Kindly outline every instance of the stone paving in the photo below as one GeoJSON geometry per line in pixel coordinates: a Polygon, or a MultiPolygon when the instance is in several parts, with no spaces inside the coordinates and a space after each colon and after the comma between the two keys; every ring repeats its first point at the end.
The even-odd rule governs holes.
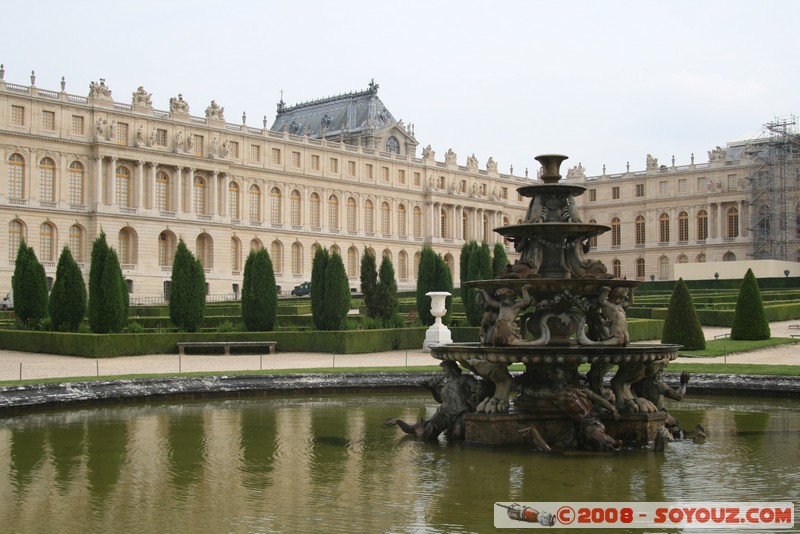
{"type": "MultiPolygon", "coordinates": [[[[432,365],[439,363],[423,350],[404,350],[365,354],[346,355],[342,354],[280,352],[280,346],[277,354],[231,355],[193,355],[161,354],[94,359],[76,357],[0,350],[0,381],[9,380],[69,377],[105,376],[202,372],[219,372],[249,370],[292,369],[330,369],[350,367],[394,367],[432,365]]],[[[791,344],[766,349],[714,358],[678,358],[675,362],[698,363],[721,363],[778,364],[800,365],[800,345],[791,344]]],[[[798,325],[800,321],[771,322],[772,337],[788,337],[792,334],[800,334],[800,328],[791,330],[790,325],[798,325]]],[[[729,332],[730,328],[704,327],[706,339],[729,332]]]]}

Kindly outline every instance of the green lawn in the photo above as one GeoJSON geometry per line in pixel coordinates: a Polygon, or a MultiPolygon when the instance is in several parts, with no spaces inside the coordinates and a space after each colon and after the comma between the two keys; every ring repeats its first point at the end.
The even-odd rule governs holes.
{"type": "Polygon", "coordinates": [[[728,338],[723,338],[706,341],[706,350],[694,351],[680,351],[679,355],[683,357],[693,357],[702,358],[722,356],[729,354],[752,351],[779,345],[798,343],[800,339],[792,338],[781,338],[777,337],[766,340],[753,341],[743,340],[732,340],[728,338]]]}

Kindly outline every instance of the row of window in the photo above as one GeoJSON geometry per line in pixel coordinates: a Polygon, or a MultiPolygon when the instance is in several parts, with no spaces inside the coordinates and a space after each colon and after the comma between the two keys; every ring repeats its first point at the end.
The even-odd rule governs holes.
{"type": "MultiPolygon", "coordinates": [[[[731,207],[726,211],[727,233],[727,238],[736,238],[739,234],[739,210],[735,207],[731,207]]],[[[660,214],[658,224],[658,243],[670,243],[671,217],[665,212],[660,214]]],[[[701,241],[708,239],[708,213],[704,210],[699,210],[696,216],[696,240],[701,241]]],[[[678,215],[678,242],[689,242],[689,214],[682,210],[678,215]]],[[[634,221],[635,245],[645,245],[646,239],[646,224],[644,215],[638,215],[634,221]]],[[[621,247],[621,221],[617,216],[611,219],[611,247],[621,247]]],[[[597,236],[590,240],[591,247],[597,247],[597,236]]],[[[597,223],[592,218],[589,223],[597,223]]]]}
{"type": "MultiPolygon", "coordinates": [[[[669,272],[670,262],[668,256],[661,256],[658,260],[658,278],[662,280],[669,280],[669,272]]],[[[635,259],[634,268],[635,276],[637,280],[645,280],[646,274],[646,264],[645,259],[640,257],[635,259]]],[[[615,278],[622,278],[622,262],[618,259],[613,259],[611,263],[611,269],[612,273],[615,278]]],[[[736,255],[732,252],[728,251],[723,256],[722,261],[736,261],[736,255]]],[[[686,255],[682,254],[677,257],[677,263],[681,264],[688,263],[689,259],[686,255]]],[[[695,263],[705,263],[706,257],[704,253],[699,253],[695,259],[695,263]]]]}
{"type": "MultiPolygon", "coordinates": [[[[707,177],[698,177],[696,182],[697,186],[696,192],[700,193],[707,192],[714,189],[714,185],[709,181],[707,177]]],[[[735,191],[739,189],[739,181],[736,174],[729,174],[727,177],[727,191],[735,191]]],[[[689,193],[688,179],[682,178],[677,180],[677,191],[680,195],[689,193]]],[[[659,183],[658,195],[666,195],[670,193],[670,182],[662,179],[659,183]]],[[[646,196],[645,183],[635,184],[635,198],[642,198],[646,196]]],[[[611,186],[611,198],[615,200],[621,198],[621,186],[611,186]]],[[[597,202],[597,189],[591,187],[588,191],[589,195],[589,202],[597,202]]],[[[718,190],[722,188],[722,183],[718,180],[716,186],[718,190]]]]}

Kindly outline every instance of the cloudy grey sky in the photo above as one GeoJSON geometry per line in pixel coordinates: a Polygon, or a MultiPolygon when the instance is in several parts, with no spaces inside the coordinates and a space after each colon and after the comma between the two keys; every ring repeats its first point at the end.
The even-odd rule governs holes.
{"type": "Polygon", "coordinates": [[[460,164],[473,152],[483,166],[490,155],[498,162],[501,172],[535,170],[534,155],[556,152],[571,156],[565,167],[582,162],[588,174],[623,172],[629,160],[633,170],[643,169],[648,152],[664,163],[688,164],[693,152],[698,163],[707,161],[707,150],[760,129],[762,123],[799,113],[800,2],[787,0],[551,1],[354,1],[134,0],[119,2],[29,0],[5,3],[0,48],[7,83],[29,84],[30,70],[36,70],[38,88],[57,89],[62,75],[66,77],[67,92],[86,95],[90,81],[105,78],[117,101],[128,102],[139,84],[153,94],[155,108],[168,109],[168,98],[182,93],[198,117],[213,98],[224,107],[227,121],[238,123],[246,110],[249,125],[260,127],[265,114],[271,126],[282,90],[287,104],[365,89],[372,78],[380,85],[379,95],[395,117],[414,124],[420,146],[431,144],[440,160],[449,147],[457,152],[460,164]]]}

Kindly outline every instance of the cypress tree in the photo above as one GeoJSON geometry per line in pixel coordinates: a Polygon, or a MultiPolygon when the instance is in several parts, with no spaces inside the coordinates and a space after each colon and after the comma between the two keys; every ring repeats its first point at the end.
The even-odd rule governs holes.
{"type": "Polygon", "coordinates": [[[271,331],[274,327],[277,310],[277,289],[275,283],[274,269],[268,252],[263,248],[256,251],[251,251],[245,264],[242,294],[242,315],[245,328],[249,331],[271,331]]]}
{"type": "Polygon", "coordinates": [[[705,337],[690,294],[684,281],[681,277],[675,284],[664,323],[661,342],[667,344],[675,344],[682,345],[685,350],[703,350],[706,346],[705,337]]]}
{"type": "Polygon", "coordinates": [[[21,241],[17,253],[12,281],[12,289],[14,297],[14,309],[17,322],[22,325],[35,328],[39,327],[43,319],[47,316],[48,302],[48,291],[45,270],[36,257],[34,250],[21,241]]]}
{"type": "Polygon", "coordinates": [[[104,259],[102,276],[100,282],[102,287],[103,299],[99,302],[97,311],[99,315],[97,328],[92,327],[95,333],[119,333],[124,329],[127,319],[125,297],[127,293],[116,251],[109,249],[104,259]]]}
{"type": "Polygon", "coordinates": [[[87,292],[81,271],[74,259],[68,246],[64,246],[57,265],[56,278],[49,298],[49,312],[53,330],[76,332],[85,315],[87,306],[87,292]]]}
{"type": "Polygon", "coordinates": [[[474,310],[477,305],[475,301],[475,291],[467,286],[466,282],[470,280],[469,275],[469,261],[471,256],[478,248],[478,243],[473,240],[465,243],[462,247],[460,257],[460,293],[466,316],[469,317],[476,313],[474,310]]]}
{"type": "Polygon", "coordinates": [[[379,309],[380,307],[379,297],[377,293],[378,277],[376,266],[376,259],[372,250],[365,248],[361,261],[360,270],[360,288],[363,296],[367,314],[370,317],[377,317],[380,313],[379,309]]]}
{"type": "Polygon", "coordinates": [[[771,331],[765,312],[757,281],[752,269],[748,269],[740,286],[730,336],[732,340],[762,340],[771,338],[771,331]]]}
{"type": "Polygon", "coordinates": [[[430,298],[425,294],[433,290],[434,282],[436,274],[437,262],[437,255],[430,246],[424,246],[420,254],[420,260],[418,268],[418,275],[416,291],[416,305],[418,316],[422,324],[426,326],[432,325],[434,321],[434,317],[430,314],[431,303],[430,298]]]}
{"type": "Polygon", "coordinates": [[[391,261],[388,256],[384,256],[381,262],[379,272],[379,279],[376,290],[378,305],[376,316],[386,321],[390,320],[398,313],[399,307],[397,292],[397,284],[395,278],[395,272],[391,261]]]}
{"type": "Polygon", "coordinates": [[[337,330],[341,328],[350,308],[351,297],[348,278],[341,255],[334,253],[329,256],[324,276],[325,298],[325,304],[323,314],[323,330],[337,330]]]}
{"type": "MultiPolygon", "coordinates": [[[[492,266],[490,250],[487,243],[484,242],[474,250],[470,256],[468,266],[468,280],[484,280],[492,278],[492,266]]],[[[476,326],[480,325],[483,315],[483,310],[475,301],[474,291],[471,291],[471,303],[470,307],[466,307],[468,323],[472,326],[476,326]]]]}
{"type": "Polygon", "coordinates": [[[509,262],[504,246],[500,241],[494,245],[492,262],[493,270],[493,277],[496,278],[500,276],[504,273],[505,269],[509,262]]]}
{"type": "Polygon", "coordinates": [[[105,234],[102,230],[99,235],[95,240],[92,248],[89,279],[88,312],[88,317],[91,330],[96,333],[107,332],[107,330],[102,324],[103,320],[100,309],[104,299],[104,293],[102,284],[102,280],[106,256],[108,255],[110,249],[107,243],[105,234]]]}
{"type": "Polygon", "coordinates": [[[178,243],[173,261],[170,291],[169,310],[171,322],[179,330],[193,332],[197,331],[202,325],[205,311],[205,276],[203,268],[200,262],[187,247],[181,237],[178,243]]]}
{"type": "Polygon", "coordinates": [[[327,249],[322,247],[318,247],[314,256],[312,264],[311,279],[311,290],[310,297],[312,309],[312,317],[314,324],[317,329],[323,330],[325,325],[324,320],[324,310],[326,303],[326,299],[325,274],[330,255],[327,249]]]}

